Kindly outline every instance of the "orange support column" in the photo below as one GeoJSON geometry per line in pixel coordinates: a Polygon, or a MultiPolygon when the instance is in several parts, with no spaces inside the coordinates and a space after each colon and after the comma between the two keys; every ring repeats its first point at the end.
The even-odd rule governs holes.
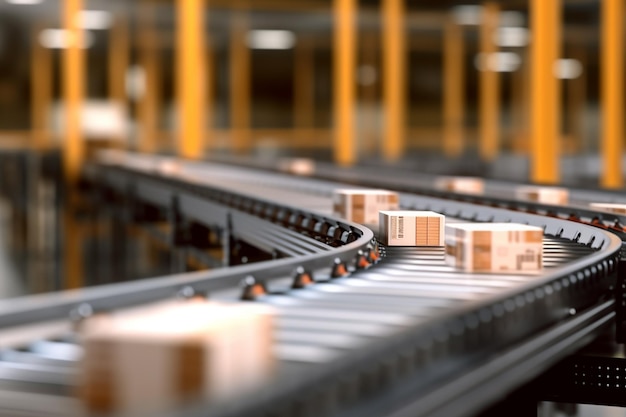
{"type": "Polygon", "coordinates": [[[245,8],[242,10],[234,10],[233,20],[231,24],[230,45],[230,114],[234,148],[236,153],[245,153],[250,150],[250,144],[251,75],[250,71],[251,61],[250,50],[246,42],[246,34],[248,30],[248,12],[245,8]]]}
{"type": "Polygon", "coordinates": [[[405,145],[406,79],[406,56],[404,15],[405,17],[404,0],[383,0],[383,48],[384,92],[384,117],[383,154],[386,161],[396,161],[403,156],[405,145]]]}
{"type": "Polygon", "coordinates": [[[155,28],[155,6],[151,0],[144,0],[140,6],[141,13],[139,17],[139,48],[138,57],[139,63],[145,74],[145,88],[138,104],[138,117],[140,129],[138,148],[139,152],[156,152],[158,147],[157,139],[159,122],[159,113],[161,93],[161,78],[158,34],[155,28]]]}
{"type": "Polygon", "coordinates": [[[63,140],[63,150],[64,172],[67,182],[67,194],[65,210],[63,214],[64,234],[64,288],[79,288],[82,284],[82,241],[80,233],[80,226],[75,216],[78,195],[75,192],[74,187],[77,183],[84,156],[84,147],[81,125],[81,107],[83,102],[84,86],[84,52],[82,48],[84,36],[83,30],[79,27],[78,14],[82,9],[83,5],[81,0],[65,0],[63,4],[63,23],[66,36],[66,43],[62,58],[62,69],[63,97],[65,108],[65,132],[63,140]]]}
{"type": "Polygon", "coordinates": [[[444,137],[443,145],[445,157],[457,157],[463,152],[464,144],[463,120],[464,118],[464,58],[463,35],[462,29],[460,25],[451,19],[446,22],[444,36],[444,92],[443,103],[444,137]]]}
{"type": "Polygon", "coordinates": [[[44,148],[49,146],[50,138],[50,130],[47,122],[47,118],[52,98],[52,77],[53,71],[51,50],[42,46],[39,41],[39,34],[42,27],[38,27],[32,32],[31,59],[31,121],[33,137],[33,144],[35,148],[44,148]]]}
{"type": "Polygon", "coordinates": [[[65,0],[63,4],[63,22],[67,37],[67,44],[63,52],[62,63],[63,96],[65,108],[65,132],[63,144],[64,171],[67,179],[72,183],[77,180],[84,155],[84,146],[81,128],[81,108],[83,99],[84,83],[84,52],[82,47],[84,36],[83,30],[79,28],[77,15],[82,8],[82,0],[65,0]]]}
{"type": "Polygon", "coordinates": [[[203,124],[205,129],[204,143],[208,146],[213,144],[215,122],[214,124],[215,95],[215,91],[214,87],[215,83],[215,58],[213,40],[208,33],[205,36],[205,49],[202,56],[205,75],[204,107],[205,121],[203,124]]]}
{"type": "Polygon", "coordinates": [[[602,34],[601,63],[602,67],[601,80],[602,108],[602,132],[601,143],[602,169],[601,186],[609,188],[623,188],[623,179],[621,162],[623,154],[624,126],[624,116],[623,79],[624,73],[623,56],[624,52],[623,31],[624,7],[623,0],[602,0],[602,34]]]}
{"type": "Polygon", "coordinates": [[[531,87],[530,113],[531,131],[531,181],[539,183],[559,183],[560,125],[560,110],[559,83],[555,73],[555,63],[559,56],[560,26],[560,0],[531,0],[531,77],[530,81],[531,87]]]}
{"type": "Polygon", "coordinates": [[[481,158],[488,161],[492,160],[497,156],[499,149],[499,116],[500,96],[498,74],[494,64],[497,48],[494,39],[495,32],[498,28],[499,12],[499,5],[493,1],[484,4],[483,20],[480,30],[480,47],[482,59],[481,69],[479,82],[480,86],[479,102],[480,108],[479,122],[480,138],[480,144],[479,148],[481,158]]]}
{"type": "Polygon", "coordinates": [[[334,146],[333,153],[335,162],[340,165],[345,166],[353,165],[356,161],[355,129],[354,122],[355,95],[356,89],[355,82],[356,60],[356,20],[357,4],[356,0],[334,0],[334,64],[334,146]]]}
{"type": "MultiPolygon", "coordinates": [[[[109,96],[112,101],[123,107],[124,119],[125,123],[127,120],[127,108],[125,78],[129,63],[130,44],[129,37],[128,23],[124,15],[116,16],[116,21],[111,30],[109,45],[109,96]]],[[[126,146],[128,138],[125,131],[123,137],[114,139],[122,141],[126,146]]]]}
{"type": "Polygon", "coordinates": [[[179,125],[178,138],[178,154],[184,158],[198,159],[202,157],[204,152],[204,136],[203,109],[205,88],[204,79],[203,56],[204,52],[203,35],[204,0],[177,0],[177,23],[176,66],[178,105],[178,121],[179,125]]]}
{"type": "Polygon", "coordinates": [[[311,129],[314,125],[314,104],[315,100],[314,91],[314,72],[315,68],[314,53],[314,40],[311,36],[302,35],[299,39],[295,47],[294,56],[294,127],[298,129],[311,129]]]}

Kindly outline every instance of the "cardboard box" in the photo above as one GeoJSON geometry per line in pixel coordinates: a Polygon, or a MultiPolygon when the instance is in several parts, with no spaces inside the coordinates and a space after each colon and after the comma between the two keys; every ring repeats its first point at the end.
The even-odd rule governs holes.
{"type": "Polygon", "coordinates": [[[397,210],[399,206],[399,198],[396,192],[384,190],[358,189],[339,189],[335,191],[333,199],[333,214],[337,216],[356,223],[372,225],[378,225],[379,217],[379,211],[384,210],[397,210]]]}
{"type": "Polygon", "coordinates": [[[272,351],[273,323],[272,311],[263,306],[239,303],[230,305],[204,302],[181,302],[176,304],[159,305],[108,316],[94,318],[94,322],[85,324],[82,335],[85,354],[82,363],[82,397],[88,410],[97,413],[119,412],[128,413],[150,413],[169,409],[187,401],[202,399],[221,401],[242,393],[266,381],[275,369],[272,351]]]}
{"type": "Polygon", "coordinates": [[[534,271],[542,269],[543,241],[543,229],[538,227],[520,224],[506,223],[453,223],[446,226],[445,238],[446,252],[446,262],[454,267],[468,271],[485,272],[501,272],[534,271]]]}
{"type": "Polygon", "coordinates": [[[313,175],[315,173],[316,165],[314,159],[304,158],[281,158],[278,162],[278,167],[280,171],[296,175],[307,176],[313,175]]]}
{"type": "Polygon", "coordinates": [[[388,246],[444,246],[445,216],[436,212],[428,211],[380,211],[379,216],[379,238],[382,243],[388,246]]]}
{"type": "Polygon", "coordinates": [[[530,186],[521,186],[516,189],[516,198],[522,200],[533,201],[541,203],[556,205],[564,205],[568,204],[569,196],[569,192],[566,188],[552,187],[530,186]]]}
{"type": "Polygon", "coordinates": [[[626,203],[590,203],[590,207],[595,210],[604,211],[615,214],[622,215],[626,215],[626,203]]]}
{"type": "Polygon", "coordinates": [[[473,194],[484,194],[484,181],[482,178],[472,177],[460,177],[444,176],[436,179],[435,184],[435,189],[458,193],[473,194]]]}

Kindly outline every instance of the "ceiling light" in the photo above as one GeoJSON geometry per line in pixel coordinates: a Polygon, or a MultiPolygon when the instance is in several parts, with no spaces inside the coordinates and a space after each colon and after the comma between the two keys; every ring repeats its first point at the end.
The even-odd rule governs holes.
{"type": "Polygon", "coordinates": [[[373,85],[377,80],[378,76],[378,72],[375,66],[369,65],[363,65],[358,68],[357,74],[357,78],[360,85],[367,86],[373,85]]]}
{"type": "MultiPolygon", "coordinates": [[[[72,42],[72,34],[66,30],[62,29],[43,29],[39,35],[39,40],[42,46],[52,49],[62,49],[71,46],[72,42]]],[[[93,45],[93,35],[89,32],[84,32],[82,38],[82,43],[81,48],[86,49],[93,45]]]]}
{"type": "Polygon", "coordinates": [[[128,68],[125,74],[125,87],[126,93],[129,98],[133,100],[138,101],[144,97],[146,88],[146,73],[145,69],[141,66],[137,65],[133,65],[128,68]]]}
{"type": "Polygon", "coordinates": [[[509,52],[495,52],[497,53],[486,54],[480,53],[476,55],[475,62],[476,68],[480,71],[511,72],[517,71],[521,64],[521,58],[517,53],[509,52]]]}
{"type": "Polygon", "coordinates": [[[504,11],[499,14],[499,25],[503,27],[519,27],[525,25],[525,16],[522,12],[514,11],[504,11]]]}
{"type": "Polygon", "coordinates": [[[555,62],[555,76],[560,79],[576,79],[581,75],[583,71],[583,67],[582,63],[578,60],[574,59],[560,59],[555,62]]]}
{"type": "Polygon", "coordinates": [[[296,42],[296,38],[293,32],[285,30],[250,30],[247,35],[247,44],[249,48],[256,49],[264,49],[283,50],[292,48],[296,42]]]}
{"type": "Polygon", "coordinates": [[[111,13],[107,11],[93,10],[82,10],[78,12],[77,19],[77,24],[80,28],[84,29],[93,30],[102,30],[109,29],[112,25],[113,21],[113,17],[111,13]]]}
{"type": "Polygon", "coordinates": [[[494,36],[495,37],[494,41],[498,46],[503,47],[522,47],[528,45],[529,33],[528,29],[521,27],[502,27],[498,28],[494,36]]]}
{"type": "Polygon", "coordinates": [[[5,0],[6,2],[10,4],[21,5],[32,5],[39,4],[43,2],[43,0],[5,0]]]}
{"type": "Polygon", "coordinates": [[[479,25],[482,20],[483,7],[476,5],[460,5],[452,8],[452,14],[457,22],[462,25],[479,25]]]}

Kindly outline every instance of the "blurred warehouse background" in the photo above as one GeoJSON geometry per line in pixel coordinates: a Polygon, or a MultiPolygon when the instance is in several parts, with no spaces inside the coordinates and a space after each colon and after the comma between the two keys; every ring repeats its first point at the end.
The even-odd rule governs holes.
{"type": "MultiPolygon", "coordinates": [[[[385,0],[170,0],[1,0],[0,7],[0,147],[62,157],[53,163],[31,158],[21,166],[8,159],[1,165],[11,246],[22,248],[12,255],[19,271],[37,282],[30,291],[86,285],[138,275],[114,263],[111,269],[90,261],[88,247],[101,247],[102,228],[80,226],[81,202],[76,187],[81,169],[97,149],[110,148],[178,156],[194,159],[215,158],[249,161],[269,161],[283,157],[303,157],[347,167],[357,165],[406,169],[422,173],[469,175],[526,182],[620,188],[623,184],[623,0],[515,0],[475,2],[453,0],[421,1],[385,0]],[[84,265],[93,265],[92,282],[85,282],[84,265]],[[87,234],[93,243],[82,242],[87,234]]],[[[139,275],[154,276],[154,270],[139,275]]]]}
{"type": "Polygon", "coordinates": [[[72,171],[93,147],[107,146],[199,158],[212,155],[297,155],[332,160],[344,165],[367,162],[400,163],[425,171],[444,170],[549,183],[583,181],[610,187],[621,186],[623,6],[619,0],[505,1],[479,2],[456,1],[340,0],[124,1],[3,0],[0,4],[0,142],[18,146],[63,147],[72,171]]]}

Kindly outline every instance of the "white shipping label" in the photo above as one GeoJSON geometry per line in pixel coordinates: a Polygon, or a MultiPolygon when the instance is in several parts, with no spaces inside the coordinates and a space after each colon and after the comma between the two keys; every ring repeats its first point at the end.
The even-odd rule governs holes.
{"type": "Polygon", "coordinates": [[[392,245],[411,246],[415,245],[415,240],[416,218],[412,216],[390,216],[389,220],[390,224],[389,244],[392,245]]]}

